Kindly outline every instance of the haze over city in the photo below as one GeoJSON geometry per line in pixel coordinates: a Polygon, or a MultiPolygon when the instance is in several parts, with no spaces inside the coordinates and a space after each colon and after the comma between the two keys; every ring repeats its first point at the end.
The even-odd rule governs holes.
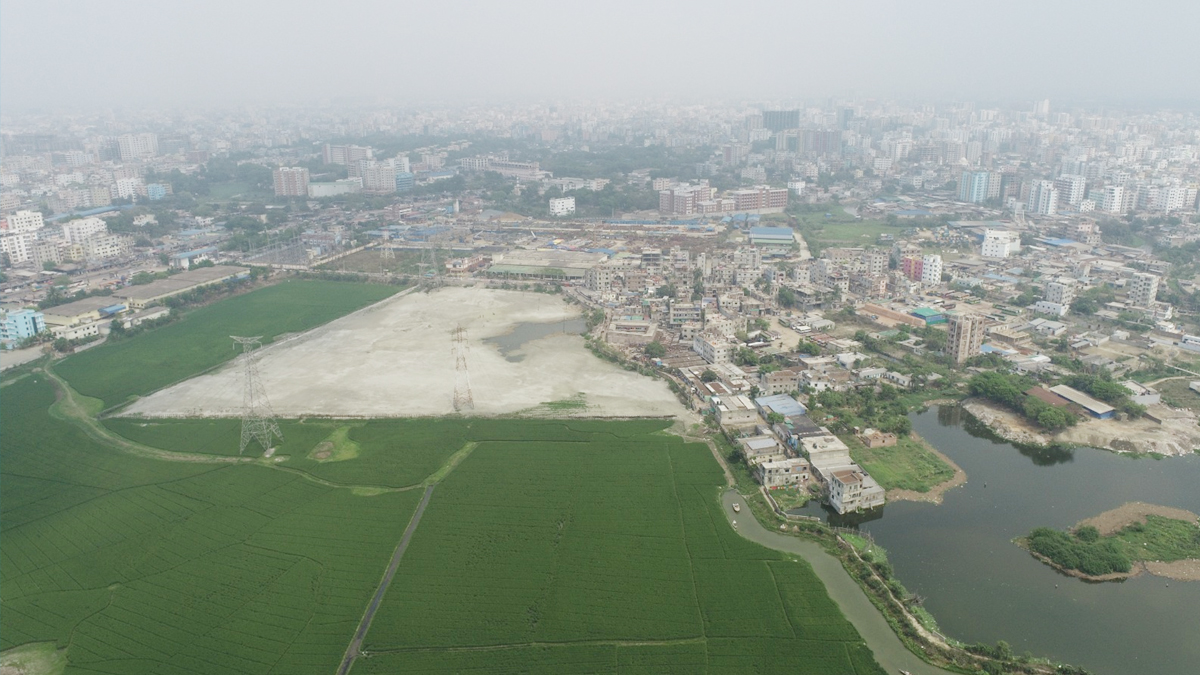
{"type": "Polygon", "coordinates": [[[288,4],[228,0],[161,2],[127,0],[111,3],[9,0],[0,9],[0,101],[3,111],[305,103],[335,100],[402,103],[648,98],[700,101],[719,99],[805,100],[854,94],[878,97],[1002,101],[1049,98],[1115,105],[1194,104],[1200,96],[1195,26],[1200,25],[1200,5],[1186,2],[1046,2],[970,3],[924,0],[917,2],[635,2],[569,3],[527,0],[515,2],[392,2],[376,0],[346,4],[301,0],[288,4]]]}
{"type": "Polygon", "coordinates": [[[1199,4],[1178,2],[474,2],[76,2],[4,0],[0,15],[0,675],[511,675],[796,675],[1170,675],[1200,672],[1200,90],[1199,4]]]}

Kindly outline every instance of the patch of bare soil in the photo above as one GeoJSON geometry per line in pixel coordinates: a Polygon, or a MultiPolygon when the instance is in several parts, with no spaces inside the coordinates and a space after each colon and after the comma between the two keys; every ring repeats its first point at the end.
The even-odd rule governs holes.
{"type": "Polygon", "coordinates": [[[311,455],[313,459],[320,460],[328,459],[331,455],[334,447],[331,441],[323,441],[314,448],[311,455]]]}
{"type": "Polygon", "coordinates": [[[1154,575],[1182,581],[1200,581],[1200,560],[1194,559],[1188,559],[1170,562],[1151,561],[1143,563],[1147,571],[1154,575]]]}
{"type": "Polygon", "coordinates": [[[989,401],[978,399],[967,399],[961,403],[962,408],[968,412],[999,436],[1009,441],[1025,445],[1048,445],[1053,440],[1049,436],[1041,432],[1026,421],[1023,417],[989,401]]]}
{"type": "Polygon", "coordinates": [[[1146,515],[1156,515],[1172,519],[1181,520],[1194,523],[1200,520],[1200,516],[1187,510],[1138,502],[1129,502],[1119,507],[1081,521],[1076,525],[1075,529],[1085,526],[1095,526],[1102,536],[1109,536],[1134,523],[1147,523],[1146,515]]]}
{"type": "Polygon", "coordinates": [[[1056,440],[1066,443],[1107,449],[1119,452],[1142,453],[1156,453],[1169,456],[1188,455],[1200,447],[1200,426],[1194,413],[1165,406],[1151,406],[1150,413],[1161,419],[1161,424],[1145,418],[1133,420],[1094,420],[1082,421],[1074,427],[1066,429],[1056,435],[1056,440]]]}

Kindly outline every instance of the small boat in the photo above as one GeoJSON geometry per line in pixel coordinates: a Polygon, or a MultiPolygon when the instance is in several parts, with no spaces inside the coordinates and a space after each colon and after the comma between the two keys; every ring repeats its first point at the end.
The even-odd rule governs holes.
{"type": "Polygon", "coordinates": [[[899,672],[903,675],[912,675],[912,673],[911,672],[906,670],[900,669],[899,672]]]}
{"type": "Polygon", "coordinates": [[[741,508],[739,503],[734,503],[732,506],[733,511],[736,513],[740,513],[741,508]]]}

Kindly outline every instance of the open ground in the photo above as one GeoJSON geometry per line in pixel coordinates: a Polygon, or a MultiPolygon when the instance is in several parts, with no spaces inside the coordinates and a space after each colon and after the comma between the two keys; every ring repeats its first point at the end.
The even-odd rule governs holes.
{"type": "MultiPolygon", "coordinates": [[[[262,348],[258,368],[276,414],[287,417],[313,415],[360,417],[436,416],[454,413],[453,396],[456,384],[456,362],[451,332],[460,325],[468,332],[467,363],[476,416],[515,414],[559,401],[582,399],[585,405],[564,406],[557,416],[629,417],[679,415],[685,410],[664,383],[630,373],[588,354],[580,336],[560,334],[534,340],[505,355],[486,339],[508,334],[522,324],[554,324],[576,318],[580,312],[555,295],[450,287],[396,297],[286,341],[262,348]]],[[[152,417],[238,415],[242,399],[242,371],[236,363],[138,400],[127,412],[152,417]]]]}

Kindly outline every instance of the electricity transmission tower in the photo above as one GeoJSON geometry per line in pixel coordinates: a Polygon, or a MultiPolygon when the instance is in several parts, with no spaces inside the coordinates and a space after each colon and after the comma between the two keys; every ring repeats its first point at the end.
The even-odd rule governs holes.
{"type": "Polygon", "coordinates": [[[260,347],[261,336],[251,337],[229,336],[244,349],[241,356],[244,372],[244,390],[241,433],[239,447],[239,454],[243,454],[250,441],[255,439],[266,453],[272,446],[272,436],[282,440],[282,434],[272,411],[253,356],[253,351],[260,347]]]}
{"type": "Polygon", "coordinates": [[[383,241],[381,245],[381,258],[390,261],[395,260],[395,253],[390,244],[390,236],[391,234],[390,229],[384,228],[383,241]]]}
{"type": "Polygon", "coordinates": [[[456,412],[474,409],[473,396],[470,383],[467,361],[468,347],[466,330],[460,325],[452,332],[453,338],[453,351],[455,355],[456,365],[455,385],[453,397],[453,405],[456,412]]]}
{"type": "Polygon", "coordinates": [[[422,275],[421,280],[422,287],[433,288],[443,285],[444,257],[442,250],[441,235],[430,235],[421,251],[421,258],[419,266],[422,275]]]}

